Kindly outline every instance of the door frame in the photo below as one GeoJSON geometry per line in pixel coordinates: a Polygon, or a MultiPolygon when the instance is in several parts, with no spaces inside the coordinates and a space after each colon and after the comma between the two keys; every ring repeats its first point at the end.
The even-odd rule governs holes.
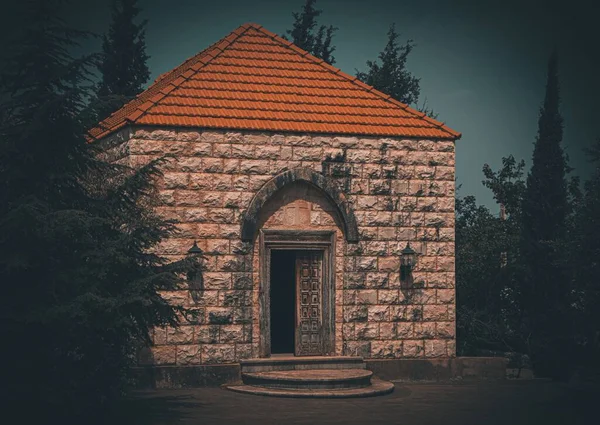
{"type": "Polygon", "coordinates": [[[259,246],[260,266],[258,306],[259,328],[259,358],[271,357],[270,291],[270,272],[271,250],[304,250],[323,251],[323,280],[322,309],[323,341],[323,355],[331,355],[335,353],[335,235],[335,231],[312,231],[264,229],[259,232],[259,246]]]}

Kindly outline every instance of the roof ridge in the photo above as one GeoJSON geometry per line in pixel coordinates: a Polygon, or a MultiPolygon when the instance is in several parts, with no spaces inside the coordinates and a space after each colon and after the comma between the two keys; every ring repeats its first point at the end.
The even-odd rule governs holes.
{"type": "Polygon", "coordinates": [[[397,100],[391,96],[380,91],[360,81],[357,77],[353,77],[339,69],[316,57],[287,40],[259,25],[256,29],[284,45],[300,54],[304,57],[319,65],[333,73],[348,80],[378,97],[393,104],[400,107],[419,118],[423,119],[442,130],[459,139],[463,135],[447,127],[444,123],[427,116],[425,113],[418,111],[408,105],[397,100]]]}

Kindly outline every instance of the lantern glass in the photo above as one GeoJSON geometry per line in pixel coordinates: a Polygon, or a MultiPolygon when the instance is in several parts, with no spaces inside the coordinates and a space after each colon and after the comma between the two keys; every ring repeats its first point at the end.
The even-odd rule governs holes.
{"type": "Polygon", "coordinates": [[[414,266],[416,257],[416,252],[410,247],[410,243],[407,243],[407,245],[401,252],[401,264],[404,266],[412,268],[414,266]]]}

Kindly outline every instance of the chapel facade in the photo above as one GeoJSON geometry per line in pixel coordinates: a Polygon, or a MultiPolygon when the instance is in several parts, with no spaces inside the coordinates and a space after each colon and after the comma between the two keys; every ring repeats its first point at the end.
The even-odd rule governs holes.
{"type": "Polygon", "coordinates": [[[360,356],[366,358],[446,358],[455,356],[455,289],[454,248],[455,142],[460,134],[329,65],[260,26],[248,23],[155,81],[147,90],[91,131],[109,160],[137,166],[169,153],[175,156],[163,166],[163,176],[157,184],[160,198],[159,214],[177,222],[178,234],[162,243],[156,251],[173,261],[187,255],[202,255],[202,275],[192,277],[180,290],[162,293],[163,297],[192,311],[177,328],[153,329],[153,346],[140,352],[140,365],[193,365],[229,363],[281,354],[300,356],[360,356]],[[409,250],[415,251],[413,264],[409,250]]]}

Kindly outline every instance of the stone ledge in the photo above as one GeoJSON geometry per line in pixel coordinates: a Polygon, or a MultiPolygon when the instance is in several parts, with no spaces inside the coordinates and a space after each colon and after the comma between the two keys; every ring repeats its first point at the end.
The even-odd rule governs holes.
{"type": "Polygon", "coordinates": [[[453,358],[425,359],[365,359],[367,369],[372,371],[374,375],[382,379],[389,380],[430,381],[446,381],[454,379],[506,379],[506,359],[501,357],[457,357],[453,358]]]}

